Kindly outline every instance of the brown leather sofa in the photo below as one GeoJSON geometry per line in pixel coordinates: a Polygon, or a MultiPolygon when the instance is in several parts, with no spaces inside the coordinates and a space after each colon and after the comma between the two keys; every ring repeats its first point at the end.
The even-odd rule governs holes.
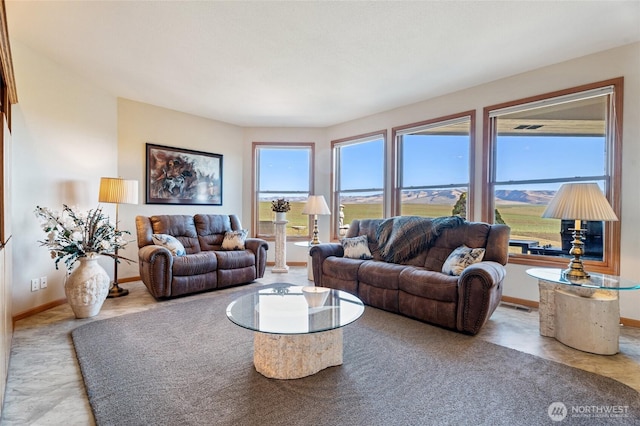
{"type": "Polygon", "coordinates": [[[400,264],[386,262],[382,258],[376,237],[378,228],[384,219],[365,219],[352,221],[345,238],[367,235],[369,249],[373,258],[366,260],[343,257],[343,246],[335,242],[314,246],[310,249],[315,285],[343,290],[358,296],[365,304],[467,334],[476,335],[500,303],[508,255],[510,228],[506,225],[466,222],[454,228],[444,229],[428,248],[400,264]],[[473,248],[485,248],[483,261],[466,267],[458,277],[442,273],[443,264],[453,250],[463,245],[473,248]]]}
{"type": "Polygon", "coordinates": [[[266,241],[254,238],[246,238],[244,250],[223,250],[222,245],[226,232],[243,230],[237,215],[206,215],[198,214],[194,216],[180,215],[136,216],[136,223],[140,277],[154,298],[168,298],[241,284],[249,283],[258,278],[263,277],[266,265],[266,252],[268,248],[266,241]],[[186,255],[175,255],[165,246],[154,244],[153,234],[174,236],[186,250],[186,255]]]}

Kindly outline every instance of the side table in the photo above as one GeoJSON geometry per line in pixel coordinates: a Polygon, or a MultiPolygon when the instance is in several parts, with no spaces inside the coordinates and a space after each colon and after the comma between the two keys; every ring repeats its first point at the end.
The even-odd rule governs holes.
{"type": "Polygon", "coordinates": [[[592,273],[590,278],[577,281],[570,281],[565,278],[562,269],[542,268],[527,269],[527,274],[538,279],[540,296],[539,309],[540,332],[542,336],[552,337],[570,347],[587,352],[604,355],[613,355],[619,351],[619,290],[627,290],[640,289],[640,285],[616,276],[596,273],[592,273]]]}
{"type": "Polygon", "coordinates": [[[308,280],[313,281],[314,281],[312,263],[310,258],[309,257],[309,251],[311,247],[311,243],[308,241],[304,241],[302,242],[297,242],[293,244],[296,246],[301,247],[305,247],[307,250],[307,260],[306,262],[307,266],[307,270],[308,280]]]}

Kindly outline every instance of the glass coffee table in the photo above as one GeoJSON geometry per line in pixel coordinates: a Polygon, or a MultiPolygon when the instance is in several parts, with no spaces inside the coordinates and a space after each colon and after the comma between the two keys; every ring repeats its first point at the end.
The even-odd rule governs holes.
{"type": "Polygon", "coordinates": [[[228,305],[226,312],[228,318],[234,323],[244,328],[254,331],[254,365],[257,371],[268,378],[291,379],[309,376],[331,366],[341,365],[343,361],[343,327],[357,320],[364,313],[364,306],[361,300],[351,294],[338,290],[319,287],[305,287],[289,284],[274,284],[265,286],[251,293],[241,296],[228,305]]]}

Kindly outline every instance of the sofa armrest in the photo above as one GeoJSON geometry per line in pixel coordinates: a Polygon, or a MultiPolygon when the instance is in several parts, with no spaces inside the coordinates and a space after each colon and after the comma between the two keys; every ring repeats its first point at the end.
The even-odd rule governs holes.
{"type": "Polygon", "coordinates": [[[498,262],[490,261],[484,261],[472,265],[466,268],[459,277],[458,286],[458,299],[457,326],[458,330],[468,334],[476,335],[500,303],[502,292],[503,283],[506,273],[505,267],[498,262]]]}
{"type": "Polygon", "coordinates": [[[266,267],[266,253],[268,249],[268,243],[264,240],[257,238],[247,238],[245,241],[245,248],[252,251],[256,258],[256,278],[263,278],[266,267]]]}
{"type": "Polygon", "coordinates": [[[321,243],[323,244],[312,245],[309,252],[311,257],[313,272],[314,282],[316,286],[322,286],[322,265],[325,259],[330,256],[343,257],[344,252],[341,244],[335,243],[321,243]]]}
{"type": "Polygon", "coordinates": [[[157,245],[148,245],[140,248],[138,252],[139,264],[139,268],[141,279],[151,293],[155,298],[170,297],[171,291],[173,257],[171,253],[167,248],[157,245]]]}

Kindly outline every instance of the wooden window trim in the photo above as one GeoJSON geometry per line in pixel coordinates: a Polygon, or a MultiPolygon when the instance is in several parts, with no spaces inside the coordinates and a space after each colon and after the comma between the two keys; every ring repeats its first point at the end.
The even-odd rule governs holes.
{"type": "MultiPolygon", "coordinates": [[[[493,150],[496,148],[492,137],[496,130],[491,128],[493,121],[488,117],[491,111],[516,105],[529,103],[579,92],[595,89],[606,86],[614,86],[614,121],[609,123],[610,129],[607,135],[607,143],[613,150],[608,156],[607,172],[611,178],[605,194],[618,218],[618,222],[604,222],[605,239],[603,260],[599,262],[595,261],[583,260],[586,268],[592,271],[614,275],[619,275],[620,269],[620,244],[622,215],[621,217],[622,144],[624,77],[616,78],[574,87],[485,107],[483,111],[483,161],[484,167],[482,173],[483,192],[482,197],[482,213],[481,220],[489,223],[493,223],[494,199],[494,188],[492,176],[495,169],[493,150]]],[[[569,261],[567,258],[556,258],[549,256],[545,256],[510,254],[509,263],[546,267],[565,268],[569,261]]]]}
{"type": "Polygon", "coordinates": [[[469,187],[467,197],[467,214],[468,220],[473,220],[474,216],[475,184],[475,164],[476,140],[475,136],[476,122],[476,110],[470,110],[462,112],[439,117],[422,121],[399,126],[392,128],[392,149],[391,156],[392,178],[392,194],[391,215],[400,215],[401,193],[399,186],[400,177],[399,176],[400,171],[398,166],[399,156],[399,146],[398,133],[411,128],[434,124],[460,118],[470,117],[469,144],[469,187]]]}
{"type": "Polygon", "coordinates": [[[335,241],[339,240],[337,222],[339,215],[339,202],[338,197],[336,171],[336,165],[337,161],[335,151],[336,146],[346,144],[352,141],[355,142],[362,139],[372,138],[379,135],[383,140],[383,216],[386,216],[387,181],[388,164],[387,161],[387,151],[388,133],[387,129],[375,131],[338,139],[331,141],[331,164],[330,183],[331,191],[330,208],[333,218],[331,221],[330,231],[331,239],[335,241]]]}
{"type": "MultiPolygon", "coordinates": [[[[252,184],[251,209],[252,233],[254,237],[258,237],[268,241],[275,241],[275,236],[258,236],[259,223],[258,212],[259,194],[257,184],[257,177],[258,163],[257,150],[260,148],[310,148],[309,187],[309,193],[314,195],[315,182],[314,184],[315,168],[315,142],[252,142],[252,184]]],[[[287,240],[296,241],[308,241],[311,239],[313,227],[311,215],[308,221],[307,234],[298,236],[287,236],[287,240]]]]}

